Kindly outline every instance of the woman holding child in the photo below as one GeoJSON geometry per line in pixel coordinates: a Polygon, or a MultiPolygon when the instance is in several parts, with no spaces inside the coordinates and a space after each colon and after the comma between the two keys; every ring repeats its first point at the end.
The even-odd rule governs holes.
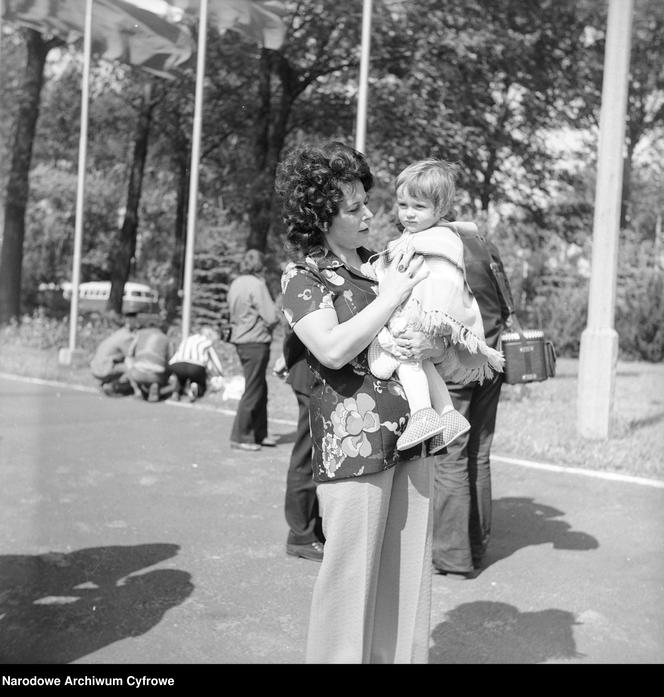
{"type": "MultiPolygon", "coordinates": [[[[307,663],[426,663],[428,659],[431,591],[432,461],[424,455],[424,446],[399,451],[396,444],[410,417],[408,403],[398,377],[376,378],[370,370],[366,350],[395,310],[408,298],[414,286],[427,276],[421,257],[409,249],[400,249],[386,267],[380,286],[360,269],[373,255],[366,247],[372,213],[366,205],[374,179],[362,153],[335,141],[322,146],[305,145],[292,152],[279,167],[277,183],[294,258],[282,275],[283,307],[286,318],[307,349],[307,358],[314,375],[310,412],[313,446],[313,467],[326,541],[323,559],[313,592],[306,653],[307,663]]],[[[422,361],[432,354],[433,344],[422,332],[408,331],[396,338],[398,356],[422,361]]]]}

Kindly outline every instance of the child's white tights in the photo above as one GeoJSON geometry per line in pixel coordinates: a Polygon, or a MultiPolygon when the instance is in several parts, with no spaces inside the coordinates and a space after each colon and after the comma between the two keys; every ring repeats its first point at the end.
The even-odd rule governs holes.
{"type": "Polygon", "coordinates": [[[438,414],[449,411],[453,406],[447,387],[443,379],[436,369],[431,360],[426,360],[422,362],[407,361],[400,364],[397,369],[397,375],[403,387],[412,413],[424,408],[433,407],[438,414]]]}

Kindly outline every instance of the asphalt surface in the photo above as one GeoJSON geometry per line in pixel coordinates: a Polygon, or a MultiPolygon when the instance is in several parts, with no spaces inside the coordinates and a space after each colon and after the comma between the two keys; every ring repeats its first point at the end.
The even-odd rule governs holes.
{"type": "MultiPolygon", "coordinates": [[[[296,413],[275,415],[270,432],[281,437],[281,445],[252,454],[228,448],[232,413],[205,408],[205,399],[194,405],[152,404],[131,398],[108,398],[96,392],[0,376],[0,664],[302,664],[311,591],[318,564],[285,555],[284,487],[296,413]]],[[[466,581],[434,576],[430,663],[508,664],[664,663],[664,487],[573,473],[550,471],[499,461],[493,465],[494,525],[489,554],[481,574],[466,581]]]]}

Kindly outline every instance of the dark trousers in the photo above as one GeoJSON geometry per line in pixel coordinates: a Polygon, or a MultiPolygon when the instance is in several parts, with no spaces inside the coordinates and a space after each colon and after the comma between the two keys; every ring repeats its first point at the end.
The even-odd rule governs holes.
{"type": "Polygon", "coordinates": [[[176,377],[177,382],[174,390],[181,395],[183,394],[187,381],[197,383],[199,387],[198,397],[202,397],[205,393],[207,388],[207,371],[205,367],[194,363],[184,362],[177,362],[170,366],[171,371],[176,377]]]}
{"type": "Polygon", "coordinates": [[[470,431],[450,445],[445,453],[435,457],[434,498],[433,564],[439,571],[470,572],[480,564],[487,547],[491,530],[491,511],[492,505],[490,459],[490,451],[494,433],[497,410],[503,378],[499,376],[481,385],[473,382],[466,386],[447,384],[455,408],[467,418],[471,425],[470,431]]]}
{"type": "Polygon", "coordinates": [[[316,494],[316,485],[312,476],[312,444],[309,417],[309,395],[293,389],[298,403],[298,422],[295,440],[291,454],[287,477],[284,509],[286,521],[289,527],[287,543],[300,545],[309,544],[317,541],[324,542],[321,520],[318,510],[318,502],[316,494]]]}
{"type": "Polygon", "coordinates": [[[270,354],[270,343],[250,343],[248,344],[236,344],[236,350],[243,369],[245,384],[244,392],[239,402],[231,433],[231,440],[235,442],[254,443],[261,443],[268,434],[268,420],[267,411],[268,389],[266,378],[266,372],[270,354]]]}

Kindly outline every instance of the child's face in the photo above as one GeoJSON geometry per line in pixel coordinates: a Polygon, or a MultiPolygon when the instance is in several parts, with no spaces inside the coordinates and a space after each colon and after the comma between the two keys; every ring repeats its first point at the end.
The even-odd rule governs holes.
{"type": "Polygon", "coordinates": [[[440,215],[431,201],[420,198],[416,198],[408,194],[403,187],[398,190],[396,195],[398,215],[399,220],[404,227],[405,231],[412,233],[418,232],[428,228],[438,223],[440,215]]]}

